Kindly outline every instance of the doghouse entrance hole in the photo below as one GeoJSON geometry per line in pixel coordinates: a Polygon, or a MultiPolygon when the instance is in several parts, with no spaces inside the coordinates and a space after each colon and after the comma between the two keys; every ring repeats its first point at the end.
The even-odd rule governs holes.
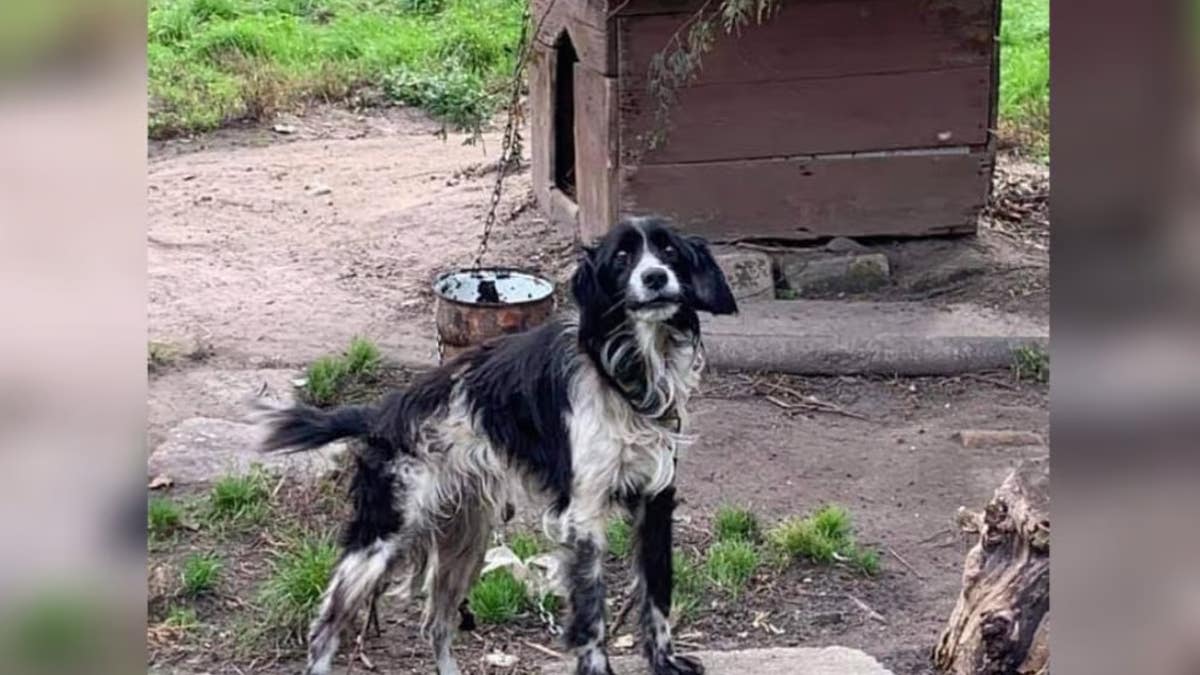
{"type": "Polygon", "coordinates": [[[556,44],[555,84],[554,99],[554,185],[565,194],[574,198],[576,190],[574,130],[575,126],[574,93],[574,67],[578,60],[578,56],[568,35],[565,31],[559,38],[556,44]]]}

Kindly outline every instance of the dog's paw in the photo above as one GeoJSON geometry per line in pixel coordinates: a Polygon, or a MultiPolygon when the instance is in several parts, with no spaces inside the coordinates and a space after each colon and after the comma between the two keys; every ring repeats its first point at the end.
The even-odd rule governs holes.
{"type": "Polygon", "coordinates": [[[680,655],[670,655],[654,661],[653,666],[654,675],[703,675],[705,669],[699,660],[693,657],[680,655]]]}

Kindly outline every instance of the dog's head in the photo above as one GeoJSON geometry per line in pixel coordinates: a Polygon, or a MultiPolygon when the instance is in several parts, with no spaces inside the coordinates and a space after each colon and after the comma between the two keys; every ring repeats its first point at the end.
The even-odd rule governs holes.
{"type": "Polygon", "coordinates": [[[702,238],[684,235],[671,228],[665,219],[656,217],[626,218],[593,247],[586,247],[572,283],[572,292],[583,313],[599,311],[610,319],[655,322],[667,321],[681,313],[707,312],[713,314],[737,313],[737,305],[726,279],[702,238]]]}

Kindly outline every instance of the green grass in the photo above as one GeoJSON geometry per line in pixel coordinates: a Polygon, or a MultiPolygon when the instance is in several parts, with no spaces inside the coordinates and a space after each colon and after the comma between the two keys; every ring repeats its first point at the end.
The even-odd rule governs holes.
{"type": "Polygon", "coordinates": [[[1044,384],[1048,382],[1050,374],[1049,353],[1039,346],[1030,345],[1020,347],[1014,350],[1012,369],[1014,376],[1019,380],[1028,380],[1044,384]]]}
{"type": "Polygon", "coordinates": [[[759,564],[759,553],[753,544],[739,540],[716,542],[709,548],[706,564],[706,572],[714,585],[735,597],[739,595],[751,579],[759,564]]]}
{"type": "Polygon", "coordinates": [[[1049,55],[1049,0],[1003,0],[1000,38],[1001,50],[1001,70],[999,100],[1001,132],[1012,137],[1034,155],[1045,158],[1049,151],[1049,102],[1050,98],[1049,55]]]}
{"type": "Polygon", "coordinates": [[[542,552],[544,548],[540,539],[537,535],[525,532],[518,532],[511,537],[509,543],[509,547],[520,560],[526,561],[542,552]]]}
{"type": "Polygon", "coordinates": [[[275,556],[270,575],[261,590],[258,599],[266,614],[264,624],[290,632],[302,632],[316,609],[338,559],[337,548],[331,540],[325,537],[308,534],[293,537],[275,556]]]}
{"type": "Polygon", "coordinates": [[[213,592],[215,589],[224,565],[218,555],[210,554],[192,554],[184,562],[182,573],[182,593],[189,597],[195,597],[213,592]]]}
{"type": "Polygon", "coordinates": [[[165,497],[154,496],[148,500],[147,507],[148,534],[151,539],[162,540],[171,536],[182,526],[184,513],[181,505],[165,497]]]}
{"type": "Polygon", "coordinates": [[[740,541],[751,543],[757,541],[759,534],[759,525],[758,520],[754,513],[748,509],[729,505],[722,505],[717,511],[713,525],[713,534],[717,542],[740,541]]]}
{"type": "Polygon", "coordinates": [[[268,509],[270,496],[270,487],[267,474],[260,468],[256,467],[248,473],[239,475],[227,475],[217,480],[210,489],[208,508],[210,519],[216,522],[230,524],[258,523],[264,518],[268,509]]]}
{"type": "Polygon", "coordinates": [[[512,621],[528,604],[527,590],[524,584],[513,576],[510,570],[501,568],[482,576],[471,589],[468,599],[470,608],[477,620],[485,624],[503,624],[512,621]]]}
{"type": "Polygon", "coordinates": [[[704,577],[698,565],[689,557],[685,554],[676,552],[672,558],[673,572],[672,605],[671,612],[678,620],[687,620],[693,618],[701,606],[705,584],[704,577]]]}
{"type": "Polygon", "coordinates": [[[607,530],[607,534],[608,548],[611,554],[619,558],[623,559],[629,556],[632,550],[632,540],[633,536],[631,526],[628,521],[623,518],[614,518],[609,523],[607,530]]]}
{"type": "Polygon", "coordinates": [[[170,608],[163,622],[164,625],[186,631],[197,628],[200,624],[196,610],[194,608],[180,605],[177,605],[170,608]]]}
{"type": "Polygon", "coordinates": [[[319,406],[327,406],[341,402],[349,389],[357,384],[368,382],[378,374],[383,362],[380,350],[370,341],[364,338],[354,338],[344,353],[319,358],[309,366],[306,372],[303,394],[306,401],[319,406]]]}
{"type": "Polygon", "coordinates": [[[150,0],[147,26],[150,110],[149,129],[154,138],[205,130],[239,119],[263,119],[302,100],[346,100],[365,88],[380,86],[391,98],[424,107],[458,127],[475,128],[494,109],[498,92],[511,72],[523,5],[515,0],[150,0]]]}
{"type": "Polygon", "coordinates": [[[843,562],[869,575],[877,574],[879,563],[878,553],[860,548],[855,541],[852,520],[848,511],[836,505],[826,505],[809,517],[787,519],[767,533],[767,539],[786,562],[801,557],[819,564],[831,564],[835,562],[843,562]]]}

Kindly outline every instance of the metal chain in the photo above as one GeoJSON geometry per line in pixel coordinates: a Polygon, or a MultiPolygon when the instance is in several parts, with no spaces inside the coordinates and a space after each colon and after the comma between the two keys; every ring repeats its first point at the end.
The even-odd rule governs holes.
{"type": "Polygon", "coordinates": [[[496,180],[491,196],[490,205],[484,221],[479,249],[472,266],[477,269],[481,267],[482,261],[487,251],[491,233],[496,221],[496,216],[502,193],[504,179],[514,159],[519,162],[520,157],[510,157],[517,137],[516,122],[520,102],[522,74],[530,50],[529,25],[531,16],[527,5],[522,18],[521,30],[517,47],[518,56],[514,68],[511,96],[507,110],[507,118],[496,168],[496,180]]]}
{"type": "Polygon", "coordinates": [[[557,622],[556,617],[548,610],[547,610],[542,602],[538,602],[536,605],[539,618],[545,626],[549,634],[556,637],[562,634],[563,629],[557,622]]]}

